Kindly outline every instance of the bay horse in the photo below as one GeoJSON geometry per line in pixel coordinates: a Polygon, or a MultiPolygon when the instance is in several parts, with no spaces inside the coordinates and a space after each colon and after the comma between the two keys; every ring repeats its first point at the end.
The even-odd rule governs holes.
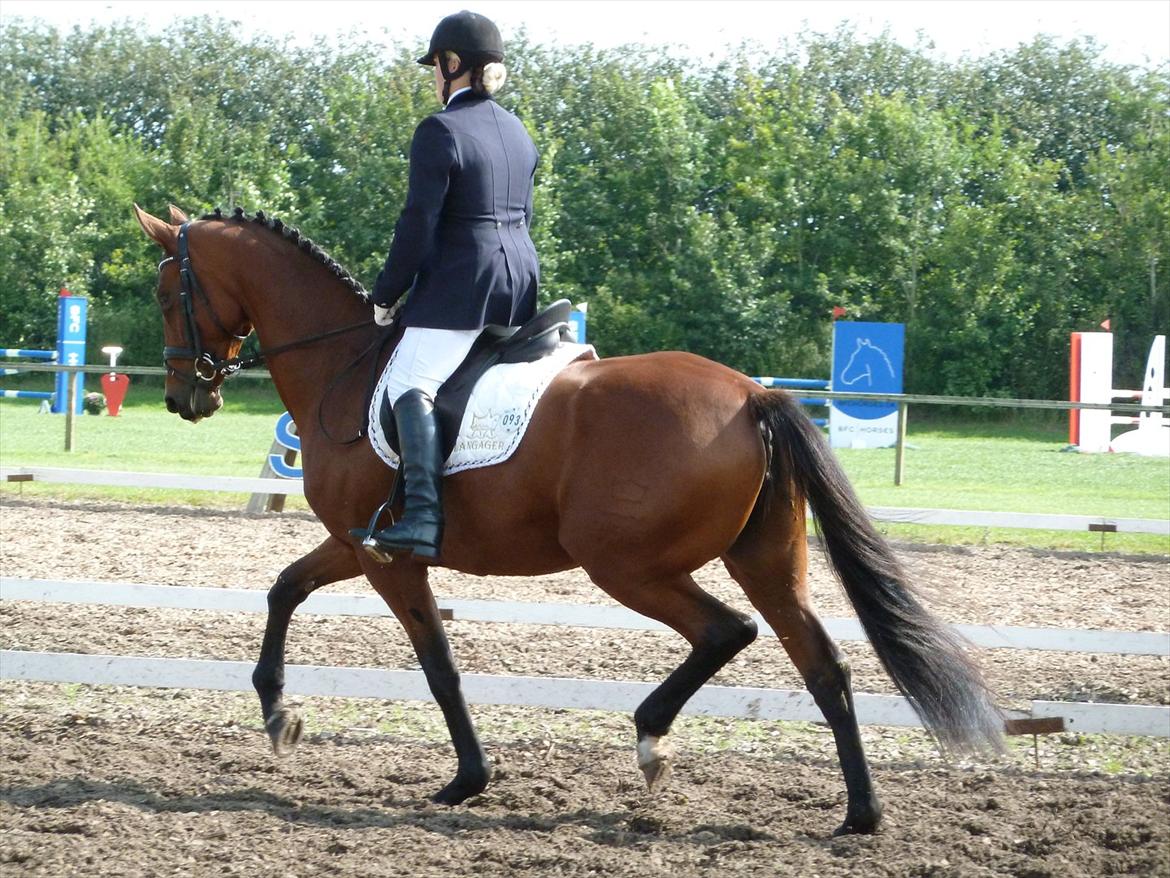
{"type": "MultiPolygon", "coordinates": [[[[518,451],[505,463],[455,474],[444,481],[446,528],[438,564],[475,575],[541,575],[579,567],[614,600],[670,627],[690,643],[690,654],[635,710],[638,761],[652,790],[666,782],[671,756],[665,737],[688,698],[758,635],[754,621],[701,590],[691,573],[717,557],[778,636],[832,730],[847,790],[847,811],[837,833],[869,833],[878,827],[882,811],[864,754],[851,692],[849,668],[812,609],[807,582],[806,501],[818,520],[825,551],[884,667],[944,750],[1001,747],[1002,717],[960,638],[923,608],[885,540],[877,533],[820,433],[786,391],[765,390],[737,371],[689,353],[667,352],[570,363],[541,398],[518,451]]],[[[456,667],[423,563],[408,556],[380,565],[349,535],[386,496],[393,475],[366,442],[338,442],[364,420],[369,373],[386,360],[400,330],[378,328],[362,286],[299,232],[261,214],[210,215],[193,222],[174,207],[169,223],[134,206],[141,227],[164,251],[156,289],[165,324],[166,408],[193,423],[219,409],[223,378],[239,365],[242,340],[255,330],[276,389],[299,429],[306,499],[330,535],[280,574],[269,592],[266,629],[253,679],[275,753],[290,754],[302,734],[302,719],[283,702],[285,638],[293,611],[310,593],[328,584],[363,573],[404,627],[450,732],[457,759],[456,775],[432,799],[453,806],[486,789],[491,768],[465,704],[456,667]]]]}

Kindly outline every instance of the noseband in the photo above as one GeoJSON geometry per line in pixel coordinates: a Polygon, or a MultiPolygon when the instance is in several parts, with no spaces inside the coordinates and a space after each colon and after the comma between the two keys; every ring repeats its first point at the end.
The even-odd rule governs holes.
{"type": "Polygon", "coordinates": [[[189,223],[182,223],[177,238],[177,256],[170,256],[158,263],[158,271],[173,260],[178,259],[181,287],[180,292],[186,347],[165,346],[163,350],[164,364],[169,374],[194,387],[213,388],[217,380],[227,378],[239,371],[260,365],[269,357],[284,351],[309,345],[318,341],[366,327],[372,323],[369,319],[344,327],[317,334],[286,344],[262,350],[257,354],[246,358],[234,357],[218,359],[205,350],[195,315],[196,296],[201,296],[216,327],[224,336],[236,341],[244,341],[250,332],[241,335],[228,330],[220,319],[206,293],[198,282],[189,254],[188,233],[189,223]],[[192,373],[184,373],[170,364],[173,359],[192,360],[192,373]]]}

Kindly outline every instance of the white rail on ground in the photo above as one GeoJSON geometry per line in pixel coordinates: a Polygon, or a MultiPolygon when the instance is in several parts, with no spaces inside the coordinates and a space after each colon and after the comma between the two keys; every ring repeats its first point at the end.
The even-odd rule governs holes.
{"type": "MultiPolygon", "coordinates": [[[[84,484],[121,487],[196,490],[275,495],[303,495],[303,484],[300,480],[113,471],[32,466],[0,466],[0,480],[29,480],[50,483],[84,484]]],[[[1103,531],[1123,533],[1140,533],[1170,536],[1170,520],[1118,517],[960,510],[875,507],[867,510],[874,519],[891,523],[946,525],[1075,531],[1103,531]]]]}
{"type": "MultiPolygon", "coordinates": [[[[0,679],[248,691],[252,665],[242,662],[9,651],[0,653],[0,679]]],[[[197,588],[126,583],[72,582],[0,578],[0,600],[55,600],[116,605],[261,612],[266,608],[265,594],[257,590],[197,588]]],[[[655,685],[639,682],[479,675],[463,677],[468,699],[474,703],[585,709],[632,709],[655,685]]],[[[413,699],[426,699],[428,690],[421,672],[290,665],[287,676],[290,694],[413,699]]],[[[441,601],[458,619],[625,628],[661,627],[620,608],[582,605],[446,600],[441,601]]],[[[1170,737],[1170,707],[1033,701],[1031,717],[1063,717],[1067,728],[1076,731],[1170,737]]],[[[688,704],[688,713],[750,718],[819,721],[822,717],[805,691],[707,686],[688,704]]],[[[969,626],[965,632],[1011,638],[992,645],[1019,648],[1070,649],[1069,636],[1088,635],[1077,651],[1166,653],[1168,634],[1148,632],[1082,632],[1053,629],[991,629],[969,626]],[[1051,645],[1036,647],[1034,635],[1051,645]]],[[[866,724],[901,726],[921,725],[907,702],[900,697],[857,694],[858,717],[866,724]]],[[[317,594],[306,603],[304,612],[368,616],[389,614],[381,599],[367,595],[317,594]]],[[[831,620],[827,626],[837,637],[863,637],[854,620],[831,620]]]]}
{"type": "Polygon", "coordinates": [[[174,474],[147,472],[129,472],[109,470],[69,469],[33,466],[0,466],[0,481],[15,481],[14,477],[31,477],[32,481],[51,483],[78,484],[134,488],[174,489],[243,493],[261,493],[303,495],[303,485],[301,480],[270,478],[211,476],[195,474],[174,474]]]}
{"type": "MultiPolygon", "coordinates": [[[[0,679],[105,685],[194,688],[222,691],[253,691],[251,676],[254,665],[246,662],[59,653],[1,651],[0,679]]],[[[561,709],[588,709],[630,712],[656,687],[656,683],[570,678],[463,674],[460,679],[468,703],[561,709]]],[[[290,665],[286,667],[286,692],[291,695],[417,700],[431,700],[423,672],[341,667],[290,665]]],[[[705,685],[682,710],[686,714],[773,720],[823,722],[823,717],[808,693],[799,691],[705,685]]],[[[1078,732],[1170,737],[1170,707],[1054,702],[1031,702],[1032,717],[1064,717],[1066,728],[1078,732]]],[[[920,720],[903,697],[856,693],[854,702],[860,724],[920,728],[920,720]]]]}
{"type": "MultiPolygon", "coordinates": [[[[70,683],[209,689],[223,691],[253,691],[251,676],[255,665],[245,662],[37,652],[1,651],[0,678],[70,683]]],[[[656,687],[656,683],[549,677],[460,674],[464,693],[469,703],[617,711],[631,711],[656,687]]],[[[420,700],[432,699],[422,671],[296,665],[286,666],[286,693],[299,695],[420,700]]],[[[694,714],[821,722],[824,718],[810,696],[804,692],[736,687],[706,686],[688,702],[684,712],[694,714]]],[[[858,694],[854,699],[862,722],[895,726],[920,726],[917,717],[903,697],[858,694]]]]}
{"type": "MultiPolygon", "coordinates": [[[[267,609],[265,590],[178,586],[102,581],[65,581],[0,577],[0,601],[37,601],[135,607],[266,613],[267,609]]],[[[986,648],[1109,654],[1170,656],[1170,632],[1144,632],[1000,626],[955,625],[955,629],[975,645],[986,648]]],[[[618,606],[504,601],[464,600],[440,597],[437,602],[458,621],[532,624],[630,630],[669,630],[665,625],[618,606]]],[[[376,595],[316,592],[297,610],[302,613],[347,616],[391,616],[384,601],[376,595]]],[[[829,634],[838,640],[858,641],[867,639],[857,619],[827,618],[822,620],[829,634]]],[[[774,634],[768,625],[756,615],[762,636],[774,634]]]]}
{"type": "Polygon", "coordinates": [[[1142,533],[1157,535],[1170,535],[1170,520],[1106,517],[1058,514],[994,512],[990,511],[875,507],[866,510],[874,520],[892,523],[971,526],[1070,531],[1091,531],[1102,530],[1110,532],[1142,533]]]}

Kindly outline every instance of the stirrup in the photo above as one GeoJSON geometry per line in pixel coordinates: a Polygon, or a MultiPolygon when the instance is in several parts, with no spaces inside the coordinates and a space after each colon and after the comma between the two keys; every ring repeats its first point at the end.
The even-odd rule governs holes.
{"type": "Polygon", "coordinates": [[[389,516],[391,527],[395,522],[391,509],[395,496],[393,491],[390,497],[375,510],[369,521],[367,528],[363,529],[359,528],[350,529],[349,534],[356,539],[360,540],[361,547],[378,562],[384,564],[392,563],[395,556],[383,548],[373,537],[374,533],[379,530],[378,523],[383,514],[389,516]]]}
{"type": "Polygon", "coordinates": [[[359,541],[361,547],[377,561],[383,564],[389,564],[394,560],[394,556],[374,540],[373,536],[379,529],[379,521],[384,514],[389,518],[389,526],[393,526],[396,522],[391,510],[393,505],[400,500],[404,500],[405,481],[400,467],[396,472],[393,485],[385,502],[376,508],[365,529],[355,528],[349,530],[350,536],[359,541]]]}

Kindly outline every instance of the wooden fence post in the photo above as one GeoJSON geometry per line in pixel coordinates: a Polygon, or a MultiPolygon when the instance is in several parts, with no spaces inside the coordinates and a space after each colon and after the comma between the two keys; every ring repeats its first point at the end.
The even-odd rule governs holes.
{"type": "Polygon", "coordinates": [[[77,384],[76,373],[68,373],[65,417],[65,442],[64,451],[69,452],[73,451],[75,440],[75,417],[74,412],[76,404],[76,390],[77,384]]]}
{"type": "MultiPolygon", "coordinates": [[[[279,512],[283,511],[286,495],[280,494],[252,494],[246,507],[247,513],[279,512]]],[[[269,456],[283,453],[283,459],[286,465],[291,466],[295,465],[297,454],[295,449],[286,448],[274,439],[260,473],[260,478],[281,478],[273,469],[269,462],[269,456]]]]}

